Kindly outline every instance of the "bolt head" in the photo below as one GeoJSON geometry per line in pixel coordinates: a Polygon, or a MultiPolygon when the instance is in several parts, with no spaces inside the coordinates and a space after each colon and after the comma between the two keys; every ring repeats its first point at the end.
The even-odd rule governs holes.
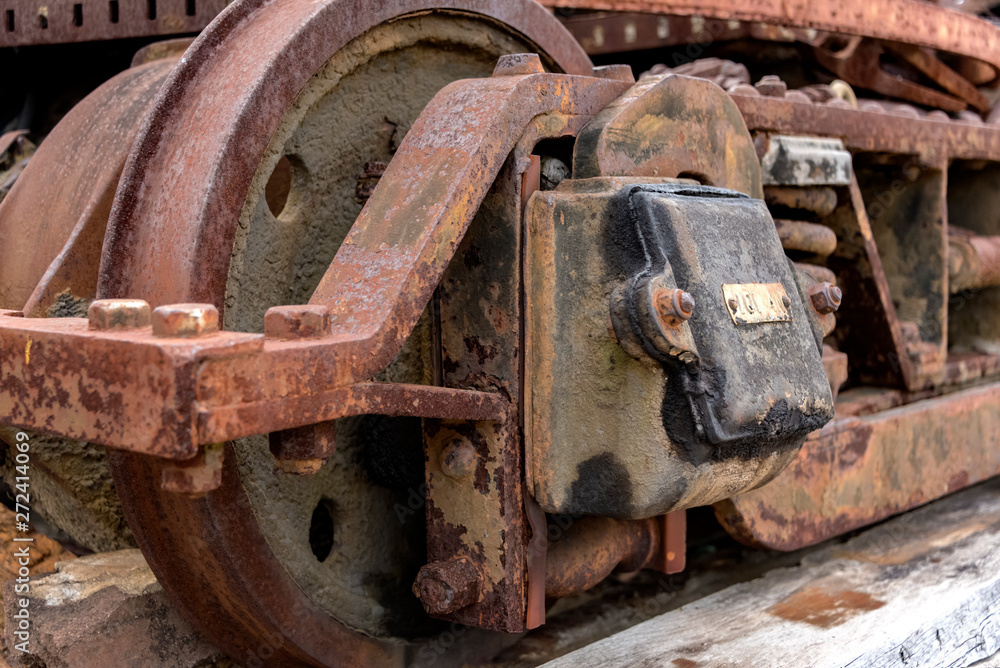
{"type": "Polygon", "coordinates": [[[683,291],[678,291],[680,295],[676,295],[678,311],[680,316],[686,319],[692,316],[696,303],[692,295],[683,291]]]}
{"type": "Polygon", "coordinates": [[[183,494],[198,497],[221,487],[224,448],[221,443],[205,445],[196,457],[190,460],[173,463],[163,468],[161,474],[161,487],[164,491],[183,494]]]}
{"type": "Polygon", "coordinates": [[[696,303],[692,295],[682,290],[676,289],[659,289],[654,296],[657,313],[665,326],[672,327],[678,326],[680,321],[687,321],[693,314],[696,303]]]}
{"type": "Polygon", "coordinates": [[[826,315],[837,311],[842,301],[842,290],[828,282],[823,282],[815,285],[809,290],[810,299],[814,309],[821,315],[826,315]]]}
{"type": "Polygon", "coordinates": [[[536,74],[544,73],[544,69],[538,55],[533,53],[524,53],[522,54],[510,54],[500,56],[496,65],[492,76],[497,77],[536,74]]]}
{"type": "Polygon", "coordinates": [[[329,330],[329,312],[325,306],[311,305],[301,305],[299,306],[280,306],[269,308],[265,315],[264,329],[266,338],[278,340],[290,340],[323,337],[329,330]]]}
{"type": "Polygon", "coordinates": [[[413,585],[412,590],[430,614],[446,614],[460,609],[479,601],[480,577],[476,569],[467,557],[459,557],[451,560],[433,562],[422,567],[413,585]]]}
{"type": "Polygon", "coordinates": [[[443,473],[448,476],[457,479],[475,474],[478,462],[478,456],[475,446],[466,439],[456,439],[446,446],[441,453],[440,465],[443,473]]]}
{"type": "Polygon", "coordinates": [[[153,334],[160,337],[181,337],[188,338],[208,335],[219,331],[219,316],[216,307],[210,304],[176,304],[156,308],[152,314],[153,334]]]}
{"type": "Polygon", "coordinates": [[[142,300],[105,299],[93,301],[88,308],[88,329],[101,331],[139,329],[151,325],[151,310],[149,304],[142,300]]]}
{"type": "Polygon", "coordinates": [[[437,610],[444,610],[450,607],[454,598],[454,592],[446,583],[434,578],[428,577],[421,579],[415,593],[421,600],[430,604],[437,610]]]}
{"type": "Polygon", "coordinates": [[[276,461],[275,472],[304,476],[316,474],[325,466],[329,457],[336,451],[336,421],[330,421],[269,433],[269,448],[276,461]]]}

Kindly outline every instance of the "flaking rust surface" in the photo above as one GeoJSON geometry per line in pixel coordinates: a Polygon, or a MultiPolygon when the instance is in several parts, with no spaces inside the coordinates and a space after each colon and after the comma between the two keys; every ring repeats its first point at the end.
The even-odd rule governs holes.
{"type": "Polygon", "coordinates": [[[1000,457],[997,453],[1000,413],[997,407],[1000,384],[994,383],[862,417],[839,419],[810,436],[794,461],[769,484],[715,505],[718,518],[741,541],[773,549],[790,550],[814,543],[904,511],[1000,472],[1000,457]]]}
{"type": "Polygon", "coordinates": [[[543,4],[553,7],[574,7],[582,9],[613,11],[628,11],[689,16],[704,23],[705,18],[732,19],[799,26],[837,33],[857,34],[931,47],[984,60],[1000,68],[1000,48],[996,43],[996,28],[970,14],[952,11],[942,7],[928,7],[905,0],[852,0],[848,2],[800,2],[792,3],[776,0],[761,0],[751,3],[734,0],[703,0],[666,3],[662,0],[545,0],[543,4]]]}
{"type": "MultiPolygon", "coordinates": [[[[500,558],[504,551],[503,533],[492,524],[499,514],[495,495],[501,492],[498,488],[504,476],[502,461],[480,431],[462,428],[462,424],[442,425],[441,430],[429,436],[434,444],[428,450],[429,487],[433,488],[433,497],[428,501],[432,514],[441,513],[441,508],[447,508],[447,514],[441,517],[451,528],[443,530],[457,537],[464,551],[470,554],[484,576],[481,593],[484,598],[493,592],[494,585],[505,577],[500,558]],[[453,480],[441,473],[438,464],[442,447],[455,439],[468,437],[474,446],[478,455],[476,471],[470,479],[453,480]],[[475,493],[471,493],[470,486],[474,487],[475,493]]],[[[483,428],[491,430],[492,425],[483,428]]]]}
{"type": "MultiPolygon", "coordinates": [[[[438,433],[427,432],[428,514],[428,559],[448,559],[455,555],[467,554],[481,573],[481,602],[450,617],[461,622],[478,621],[496,629],[520,630],[524,615],[523,555],[524,529],[520,479],[520,439],[511,426],[498,423],[482,423],[477,426],[444,423],[438,433]],[[458,437],[468,439],[477,452],[476,472],[458,480],[440,473],[440,450],[458,437]]],[[[516,151],[504,164],[460,245],[438,289],[440,321],[442,381],[446,385],[499,393],[515,404],[519,392],[520,350],[520,182],[516,151]]]]}

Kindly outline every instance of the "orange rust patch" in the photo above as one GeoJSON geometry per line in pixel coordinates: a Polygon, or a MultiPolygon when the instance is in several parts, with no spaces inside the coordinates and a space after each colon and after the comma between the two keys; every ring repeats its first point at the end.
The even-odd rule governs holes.
{"type": "Polygon", "coordinates": [[[681,668],[693,668],[697,666],[697,662],[688,659],[682,658],[677,658],[672,661],[673,664],[681,668]]]}
{"type": "Polygon", "coordinates": [[[767,612],[787,620],[803,622],[822,628],[830,628],[841,624],[855,615],[882,607],[886,603],[861,592],[844,590],[832,593],[817,587],[806,587],[770,607],[767,612]]]}

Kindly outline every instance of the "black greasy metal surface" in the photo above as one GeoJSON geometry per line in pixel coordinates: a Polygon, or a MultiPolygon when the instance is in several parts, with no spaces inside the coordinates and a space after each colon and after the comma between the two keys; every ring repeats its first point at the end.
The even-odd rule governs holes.
{"type": "Polygon", "coordinates": [[[663,403],[663,421],[671,440],[694,451],[703,446],[713,447],[712,458],[754,458],[762,441],[775,445],[800,444],[807,434],[833,418],[832,397],[817,346],[799,292],[765,205],[738,192],[701,186],[659,185],[629,187],[619,196],[628,198],[628,217],[620,229],[623,236],[634,235],[640,238],[643,256],[627,258],[637,278],[659,274],[669,265],[679,286],[694,296],[697,306],[690,322],[699,360],[696,365],[669,358],[664,359],[670,388],[663,403]],[[735,325],[723,299],[722,284],[781,283],[792,298],[793,321],[735,325]]]}
{"type": "MultiPolygon", "coordinates": [[[[816,336],[806,312],[807,297],[798,287],[764,203],[729,191],[648,179],[565,179],[555,191],[536,193],[529,205],[526,272],[526,368],[530,370],[525,415],[530,489],[539,506],[548,513],[589,514],[638,519],[710,503],[758,487],[778,474],[795,456],[806,434],[832,418],[833,403],[816,336]],[[681,353],[662,345],[634,351],[610,316],[630,285],[659,274],[662,290],[679,288],[692,294],[696,303],[692,317],[672,331],[681,353]],[[723,301],[723,283],[782,283],[791,301],[792,322],[735,326],[723,301]]],[[[632,321],[640,315],[635,309],[624,325],[646,336],[657,332],[632,321]]]]}

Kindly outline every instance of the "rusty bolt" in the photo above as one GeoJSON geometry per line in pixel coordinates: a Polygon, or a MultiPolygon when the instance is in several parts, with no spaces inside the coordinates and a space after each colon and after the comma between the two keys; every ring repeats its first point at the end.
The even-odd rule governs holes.
{"type": "Polygon", "coordinates": [[[686,292],[680,291],[677,303],[679,307],[678,311],[680,316],[686,319],[690,318],[693,313],[696,303],[692,295],[686,292]]]}
{"type": "Polygon", "coordinates": [[[693,314],[696,303],[692,295],[680,289],[669,289],[659,291],[656,295],[656,309],[661,319],[669,326],[677,326],[678,321],[687,321],[693,314]]]}
{"type": "Polygon", "coordinates": [[[329,313],[326,307],[317,305],[301,305],[297,306],[278,306],[268,309],[265,315],[264,325],[265,337],[269,339],[288,340],[323,337],[327,332],[329,325],[329,313]]]}
{"type": "Polygon", "coordinates": [[[217,332],[219,328],[219,318],[217,308],[210,304],[176,304],[156,308],[152,314],[153,335],[164,337],[197,337],[217,332]]]}
{"type": "Polygon", "coordinates": [[[781,300],[782,304],[785,308],[789,308],[791,305],[791,299],[786,295],[782,295],[781,300]]]}
{"type": "Polygon", "coordinates": [[[462,478],[473,474],[477,468],[478,458],[475,446],[466,439],[455,439],[442,450],[440,462],[442,472],[452,478],[462,478]]]}
{"type": "Polygon", "coordinates": [[[809,295],[814,309],[821,315],[826,315],[837,311],[842,301],[842,292],[840,288],[828,282],[822,282],[811,287],[809,291],[809,295]]]}
{"type": "Polygon", "coordinates": [[[739,307],[739,301],[734,297],[729,299],[727,303],[731,311],[737,311],[739,307]]]}
{"type": "Polygon", "coordinates": [[[269,433],[269,444],[270,450],[276,461],[276,472],[303,476],[315,474],[323,468],[336,449],[336,421],[329,421],[320,423],[269,433]]]}
{"type": "Polygon", "coordinates": [[[165,491],[184,494],[197,497],[217,489],[221,485],[224,448],[221,443],[205,445],[199,452],[197,456],[189,460],[172,463],[163,468],[161,475],[161,488],[165,491]]]}
{"type": "Polygon", "coordinates": [[[780,77],[773,75],[766,75],[754,85],[760,93],[765,96],[778,97],[784,97],[787,90],[787,85],[780,77]]]}
{"type": "Polygon", "coordinates": [[[430,563],[421,568],[412,588],[413,592],[419,599],[428,613],[440,615],[450,613],[479,601],[480,577],[470,560],[464,556],[447,561],[439,561],[430,563]]]}
{"type": "Polygon", "coordinates": [[[88,308],[88,329],[102,331],[136,329],[150,325],[151,319],[151,312],[149,304],[142,300],[106,299],[93,301],[88,308]]]}
{"type": "Polygon", "coordinates": [[[500,56],[496,65],[492,76],[496,77],[522,75],[535,74],[540,74],[545,72],[538,55],[533,53],[524,53],[522,54],[510,54],[500,56]]]}

